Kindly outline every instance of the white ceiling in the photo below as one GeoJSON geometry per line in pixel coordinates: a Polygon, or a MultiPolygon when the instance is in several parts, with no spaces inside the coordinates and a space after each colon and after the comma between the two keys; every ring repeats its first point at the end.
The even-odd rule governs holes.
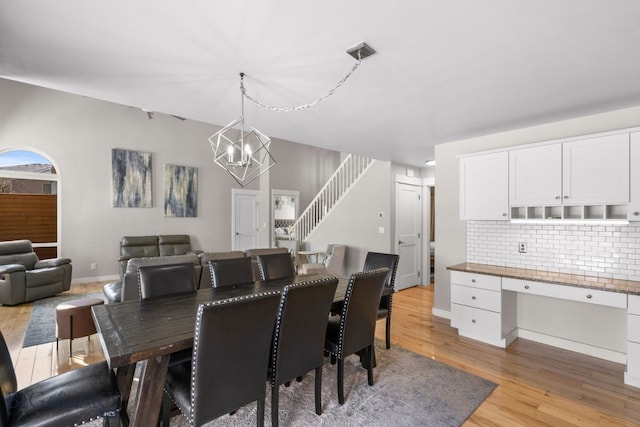
{"type": "Polygon", "coordinates": [[[286,113],[265,110],[245,102],[245,120],[269,136],[419,166],[432,157],[435,144],[640,104],[640,0],[394,0],[194,0],[176,1],[0,0],[0,77],[223,126],[240,115],[239,72],[246,73],[245,83],[248,93],[271,106],[292,106],[309,103],[329,91],[356,63],[345,50],[364,40],[378,52],[365,60],[351,78],[330,97],[310,109],[286,113]]]}

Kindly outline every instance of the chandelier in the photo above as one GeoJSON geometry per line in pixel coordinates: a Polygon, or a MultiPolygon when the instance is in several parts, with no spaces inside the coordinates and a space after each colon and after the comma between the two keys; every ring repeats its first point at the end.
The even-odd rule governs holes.
{"type": "Polygon", "coordinates": [[[244,99],[246,98],[262,108],[272,111],[283,112],[300,110],[313,106],[324,99],[332,95],[351,75],[358,67],[363,59],[376,52],[363,41],[357,45],[347,50],[348,54],[354,57],[357,61],[350,72],[339,81],[337,85],[326,94],[310,103],[293,107],[275,107],[264,104],[247,94],[244,84],[244,73],[240,73],[241,111],[240,117],[227,125],[211,136],[209,140],[214,156],[214,162],[228,172],[242,188],[246,186],[275,165],[276,161],[269,150],[271,139],[265,134],[254,128],[245,121],[244,112],[244,99]]]}

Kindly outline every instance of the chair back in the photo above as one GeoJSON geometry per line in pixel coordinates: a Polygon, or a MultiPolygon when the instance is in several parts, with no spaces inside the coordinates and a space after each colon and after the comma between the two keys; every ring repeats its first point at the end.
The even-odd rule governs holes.
{"type": "Polygon", "coordinates": [[[303,282],[286,286],[281,295],[280,302],[272,346],[271,365],[271,385],[278,385],[318,367],[323,364],[323,352],[328,316],[338,283],[338,279],[333,277],[318,280],[303,282]]]}
{"type": "Polygon", "coordinates": [[[325,263],[328,274],[330,274],[338,277],[342,277],[346,251],[346,246],[342,245],[335,244],[331,245],[330,254],[326,258],[325,263]]]}
{"type": "Polygon", "coordinates": [[[355,273],[350,276],[340,317],[340,334],[338,346],[340,354],[339,356],[352,354],[364,348],[373,344],[378,308],[385,280],[389,269],[384,268],[365,272],[355,273]]]}
{"type": "Polygon", "coordinates": [[[209,261],[209,269],[211,273],[211,285],[215,288],[245,283],[253,282],[253,268],[251,258],[247,257],[241,257],[243,258],[222,259],[209,261]]]}
{"type": "Polygon", "coordinates": [[[388,268],[389,270],[385,279],[385,286],[393,288],[399,260],[399,255],[395,254],[391,254],[374,252],[368,252],[365,259],[363,270],[365,272],[381,268],[388,268]]]}
{"type": "Polygon", "coordinates": [[[191,378],[191,425],[200,425],[249,403],[264,398],[270,347],[279,299],[275,291],[246,297],[230,299],[202,304],[198,308],[195,330],[191,378]]]}
{"type": "Polygon", "coordinates": [[[4,426],[8,425],[8,409],[5,402],[5,396],[9,394],[17,391],[17,381],[11,357],[5,340],[0,330],[0,425],[4,426]]]}
{"type": "Polygon", "coordinates": [[[258,255],[257,258],[258,266],[261,280],[269,280],[293,278],[295,274],[294,264],[291,255],[287,252],[283,253],[266,255],[258,255]]]}
{"type": "Polygon", "coordinates": [[[197,288],[195,266],[191,263],[183,263],[179,264],[160,265],[150,266],[142,266],[138,268],[138,276],[140,299],[144,300],[146,299],[180,293],[195,292],[197,288]]]}

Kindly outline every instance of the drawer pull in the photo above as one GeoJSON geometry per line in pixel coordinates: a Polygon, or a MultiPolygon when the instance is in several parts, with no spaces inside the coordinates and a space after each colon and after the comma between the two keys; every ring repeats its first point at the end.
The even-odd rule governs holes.
{"type": "Polygon", "coordinates": [[[476,323],[476,320],[474,319],[472,319],[472,323],[476,323]]]}
{"type": "Polygon", "coordinates": [[[531,287],[529,285],[525,285],[524,287],[525,289],[529,289],[531,287]]]}
{"type": "Polygon", "coordinates": [[[476,282],[476,279],[472,279],[471,282],[474,283],[476,282]]]}
{"type": "Polygon", "coordinates": [[[636,211],[634,211],[633,214],[635,216],[639,216],[640,214],[640,212],[636,211]]]}
{"type": "Polygon", "coordinates": [[[476,300],[476,296],[472,296],[472,300],[476,300]]]}
{"type": "Polygon", "coordinates": [[[590,295],[589,293],[586,297],[587,299],[591,299],[592,297],[591,293],[590,295]]]}

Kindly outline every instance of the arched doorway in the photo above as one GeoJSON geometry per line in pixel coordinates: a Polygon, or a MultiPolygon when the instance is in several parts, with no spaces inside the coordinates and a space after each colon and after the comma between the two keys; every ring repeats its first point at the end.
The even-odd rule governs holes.
{"type": "Polygon", "coordinates": [[[31,241],[37,254],[40,259],[52,258],[58,256],[60,246],[58,224],[58,205],[58,175],[54,164],[46,155],[27,148],[12,148],[10,149],[0,149],[0,213],[0,241],[26,239],[31,241]]]}

